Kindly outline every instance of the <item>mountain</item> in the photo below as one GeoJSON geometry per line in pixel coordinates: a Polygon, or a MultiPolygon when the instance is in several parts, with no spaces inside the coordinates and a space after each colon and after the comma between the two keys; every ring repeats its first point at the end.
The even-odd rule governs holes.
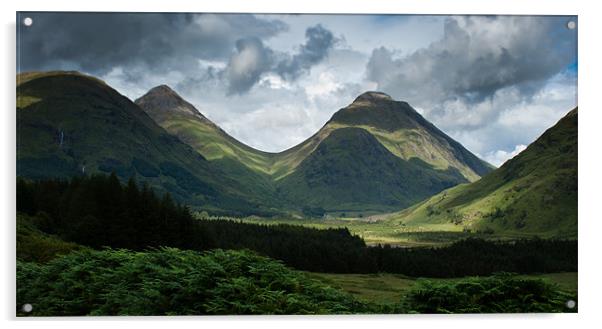
{"type": "Polygon", "coordinates": [[[362,128],[347,127],[333,130],[304,161],[299,164],[295,171],[278,182],[278,189],[287,199],[296,200],[306,207],[323,208],[328,211],[368,213],[407,207],[432,195],[466,180],[457,169],[439,170],[418,158],[407,160],[397,157],[382,145],[373,134],[362,128]]]}
{"type": "Polygon", "coordinates": [[[405,102],[397,102],[387,95],[379,92],[367,92],[361,95],[350,105],[336,112],[331,119],[315,134],[295,147],[279,153],[263,152],[252,148],[236,140],[204,116],[193,106],[168,87],[163,85],[153,88],[135,102],[162,127],[192,147],[209,160],[237,162],[256,172],[268,177],[272,181],[279,199],[298,208],[308,207],[323,208],[328,211],[380,211],[400,209],[457,184],[474,181],[494,168],[478,158],[426,120],[405,102]]]}
{"type": "Polygon", "coordinates": [[[575,108],[522,152],[497,169],[476,182],[457,186],[442,192],[417,205],[392,216],[390,220],[406,225],[419,225],[452,223],[461,228],[512,235],[534,235],[573,238],[577,237],[577,168],[578,110],[575,108]]]}
{"type": "Polygon", "coordinates": [[[242,143],[229,135],[219,127],[204,116],[191,104],[185,100],[169,87],[164,84],[151,89],[144,95],[134,102],[147,113],[154,121],[173,135],[189,145],[209,160],[217,160],[227,158],[233,159],[256,171],[268,174],[274,154],[257,150],[242,143]]]}
{"type": "Polygon", "coordinates": [[[263,178],[249,171],[243,173],[218,166],[160,127],[138,106],[98,79],[75,72],[53,72],[33,73],[17,75],[17,175],[28,178],[69,177],[86,173],[116,173],[123,181],[133,176],[160,191],[168,191],[180,201],[190,205],[216,211],[226,209],[236,213],[257,213],[268,212],[275,205],[272,185],[264,183],[263,178]],[[245,180],[237,180],[237,175],[246,176],[245,180]]]}
{"type": "Polygon", "coordinates": [[[290,199],[300,200],[307,206],[324,209],[331,212],[362,214],[389,211],[407,207],[452,186],[477,180],[492,170],[492,166],[481,160],[425,119],[407,103],[396,101],[386,94],[378,92],[366,92],[357,97],[350,105],[336,112],[320,131],[301,144],[279,155],[291,159],[289,172],[277,178],[278,192],[290,199]]]}
{"type": "Polygon", "coordinates": [[[438,169],[445,170],[449,168],[456,168],[468,181],[474,181],[491,171],[493,167],[472,154],[459,143],[448,136],[424,118],[406,102],[395,101],[388,95],[378,92],[366,92],[355,99],[355,101],[347,107],[335,113],[326,126],[336,129],[342,127],[362,127],[371,133],[392,153],[402,159],[407,160],[416,158],[432,165],[438,169]]]}

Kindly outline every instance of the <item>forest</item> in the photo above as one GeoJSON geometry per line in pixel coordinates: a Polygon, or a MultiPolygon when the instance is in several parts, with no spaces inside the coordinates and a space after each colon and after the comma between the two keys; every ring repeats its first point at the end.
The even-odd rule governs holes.
{"type": "Polygon", "coordinates": [[[147,185],[140,186],[133,178],[125,185],[114,174],[75,177],[70,180],[42,180],[34,181],[17,179],[17,212],[28,215],[36,228],[45,233],[58,236],[62,240],[97,249],[108,247],[142,251],[160,247],[171,247],[200,251],[215,249],[250,250],[281,261],[287,265],[300,270],[336,273],[373,273],[384,272],[427,277],[454,277],[474,275],[487,275],[498,272],[535,273],[577,271],[577,242],[569,240],[553,240],[533,239],[508,242],[465,239],[444,247],[416,248],[394,248],[388,245],[368,247],[360,237],[352,235],[347,229],[317,229],[285,224],[273,225],[252,224],[225,220],[202,220],[193,218],[189,209],[172,200],[169,194],[159,196],[147,185]]]}

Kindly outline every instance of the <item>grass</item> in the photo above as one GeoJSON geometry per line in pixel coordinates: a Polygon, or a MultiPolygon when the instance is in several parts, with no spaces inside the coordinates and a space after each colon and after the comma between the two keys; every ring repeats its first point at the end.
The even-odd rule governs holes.
{"type": "Polygon", "coordinates": [[[506,234],[487,234],[480,232],[464,232],[462,227],[451,223],[406,225],[396,222],[383,219],[387,215],[376,215],[362,218],[352,217],[342,217],[321,219],[313,218],[262,218],[258,217],[236,218],[219,218],[250,223],[274,225],[281,224],[297,225],[319,229],[338,228],[347,228],[353,234],[361,237],[369,245],[387,244],[399,247],[427,247],[448,245],[458,240],[471,237],[476,238],[499,240],[512,240],[518,238],[529,237],[528,235],[506,234]]]}
{"type": "Polygon", "coordinates": [[[358,299],[369,302],[384,303],[395,303],[399,301],[401,296],[412,288],[417,283],[415,279],[400,275],[390,274],[335,274],[307,272],[310,277],[320,280],[329,285],[340,289],[353,295],[358,299]]]}
{"type": "Polygon", "coordinates": [[[330,211],[377,209],[383,211],[395,211],[409,206],[445,189],[468,181],[456,169],[436,170],[429,164],[417,158],[406,160],[401,159],[390,152],[369,132],[361,128],[350,127],[338,129],[330,134],[291,174],[279,181],[278,187],[282,196],[304,206],[320,207],[330,211]]]}
{"type": "Polygon", "coordinates": [[[444,191],[418,204],[391,216],[391,220],[398,223],[408,225],[453,223],[461,228],[494,232],[498,235],[516,237],[537,235],[541,237],[576,238],[577,234],[577,109],[568,114],[533,143],[524,151],[498,169],[473,183],[460,185],[444,191]]]}
{"type": "MultiPolygon", "coordinates": [[[[384,273],[372,274],[336,274],[308,272],[310,277],[320,280],[329,285],[347,292],[353,295],[360,300],[370,302],[385,304],[398,302],[403,295],[407,293],[418,283],[420,279],[400,275],[384,273]]],[[[519,278],[528,279],[543,279],[550,283],[557,284],[561,290],[573,294],[577,293],[577,272],[568,272],[566,273],[555,273],[531,275],[518,275],[519,278]]],[[[466,278],[440,279],[435,279],[429,278],[429,281],[442,282],[455,282],[466,278]]]]}

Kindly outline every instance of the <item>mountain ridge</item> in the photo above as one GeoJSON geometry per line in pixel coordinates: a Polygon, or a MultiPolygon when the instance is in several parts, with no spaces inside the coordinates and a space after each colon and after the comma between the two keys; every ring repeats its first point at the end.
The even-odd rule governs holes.
{"type": "MultiPolygon", "coordinates": [[[[360,211],[368,206],[371,210],[386,211],[403,208],[452,186],[476,180],[491,170],[492,166],[478,158],[426,120],[406,102],[395,101],[386,93],[371,91],[362,93],[349,105],[339,110],[312,136],[297,145],[278,153],[266,153],[247,146],[233,138],[212,122],[185,115],[175,106],[169,107],[174,102],[155,99],[156,90],[166,89],[158,86],[136,100],[137,104],[151,116],[159,125],[191,146],[210,161],[223,161],[227,159],[238,161],[272,180],[278,196],[301,208],[325,209],[325,211],[360,211]],[[375,171],[374,166],[381,168],[375,171]]],[[[171,91],[164,96],[182,98],[171,91]]],[[[186,103],[191,111],[199,111],[190,104],[186,103]]]]}
{"type": "MultiPolygon", "coordinates": [[[[361,94],[348,106],[337,111],[316,133],[297,145],[280,152],[265,152],[249,146],[235,139],[209,120],[190,120],[184,123],[177,119],[173,122],[154,113],[169,110],[156,111],[162,105],[147,101],[150,92],[137,99],[136,103],[150,115],[164,128],[179,137],[209,159],[213,159],[230,156],[253,163],[249,167],[274,177],[278,180],[288,175],[334,130],[351,126],[364,128],[376,135],[379,141],[395,155],[405,160],[417,157],[445,171],[449,166],[458,168],[466,179],[474,181],[494,168],[468,151],[460,144],[438,129],[425,119],[406,102],[395,101],[387,94],[375,91],[369,91],[361,94]],[[407,132],[414,137],[423,138],[406,143],[405,136],[394,136],[401,131],[407,132]],[[419,150],[419,144],[437,143],[436,150],[419,150]],[[211,131],[222,136],[210,136],[211,131]]],[[[199,111],[188,103],[195,111],[199,111]]]]}

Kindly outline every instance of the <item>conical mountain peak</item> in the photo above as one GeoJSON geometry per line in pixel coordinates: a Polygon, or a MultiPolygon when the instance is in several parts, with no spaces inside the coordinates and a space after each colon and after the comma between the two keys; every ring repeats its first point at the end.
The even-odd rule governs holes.
{"type": "Polygon", "coordinates": [[[184,113],[205,118],[194,106],[185,100],[170,87],[166,85],[160,85],[151,89],[144,95],[134,102],[144,110],[156,120],[156,115],[160,113],[175,112],[184,113]]]}
{"type": "Polygon", "coordinates": [[[410,128],[422,124],[422,117],[406,102],[396,101],[390,96],[384,93],[375,91],[369,91],[361,94],[348,106],[340,110],[333,115],[331,121],[351,125],[365,125],[390,131],[394,131],[403,128],[410,128]]]}
{"type": "Polygon", "coordinates": [[[155,87],[151,89],[147,92],[147,94],[151,94],[167,96],[181,98],[172,88],[167,85],[163,84],[155,87]]]}
{"type": "Polygon", "coordinates": [[[368,91],[363,93],[356,98],[353,103],[362,102],[369,102],[388,101],[393,101],[392,97],[389,95],[385,93],[377,91],[368,91]]]}
{"type": "Polygon", "coordinates": [[[136,103],[140,102],[157,101],[175,103],[187,103],[180,95],[175,92],[172,88],[167,85],[162,84],[151,89],[145,94],[141,97],[136,100],[136,103]]]}

